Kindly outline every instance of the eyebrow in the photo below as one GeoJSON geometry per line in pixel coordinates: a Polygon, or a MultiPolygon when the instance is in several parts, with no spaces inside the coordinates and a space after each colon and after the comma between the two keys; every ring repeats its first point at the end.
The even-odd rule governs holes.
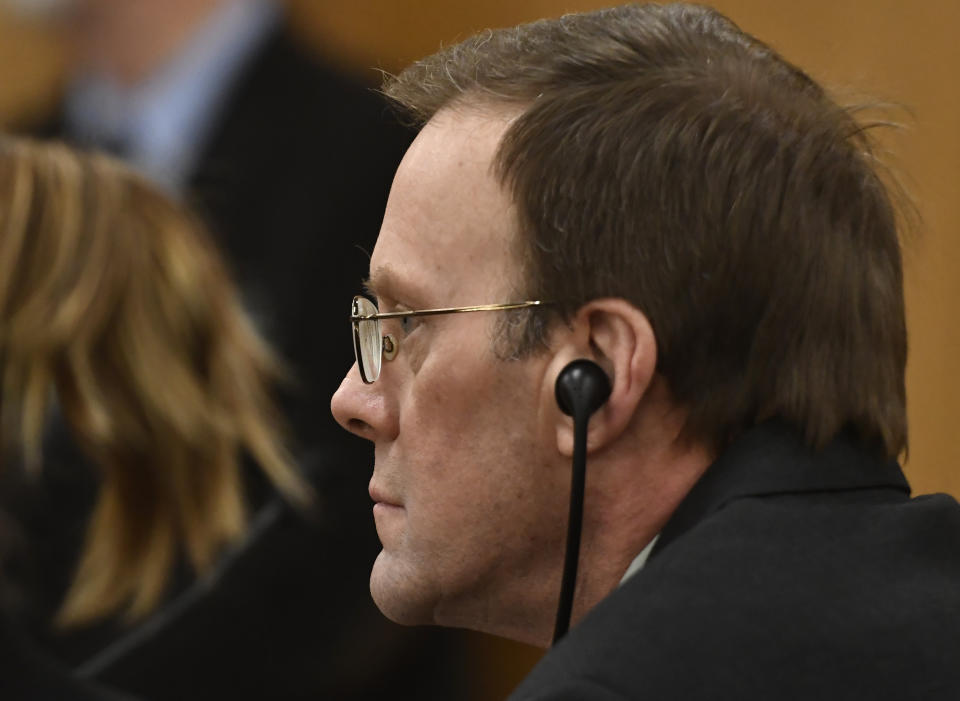
{"type": "Polygon", "coordinates": [[[385,293],[389,292],[395,285],[394,279],[396,275],[388,268],[381,267],[371,272],[370,276],[363,280],[363,288],[364,292],[376,298],[385,293]]]}
{"type": "Polygon", "coordinates": [[[363,281],[363,290],[377,299],[386,299],[393,302],[404,300],[409,300],[410,296],[419,297],[418,290],[414,289],[407,292],[403,290],[409,290],[410,285],[402,282],[400,277],[392,267],[386,264],[371,272],[370,276],[363,281]]]}

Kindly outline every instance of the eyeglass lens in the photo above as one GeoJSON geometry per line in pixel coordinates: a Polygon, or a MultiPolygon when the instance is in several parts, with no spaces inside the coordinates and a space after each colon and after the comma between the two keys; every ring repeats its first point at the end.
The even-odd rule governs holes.
{"type": "MultiPolygon", "coordinates": [[[[354,321],[354,344],[355,354],[362,377],[368,383],[376,381],[380,373],[382,357],[382,338],[379,319],[354,321]]],[[[363,297],[356,297],[353,302],[352,311],[354,317],[374,315],[378,313],[377,307],[369,300],[363,297]]]]}

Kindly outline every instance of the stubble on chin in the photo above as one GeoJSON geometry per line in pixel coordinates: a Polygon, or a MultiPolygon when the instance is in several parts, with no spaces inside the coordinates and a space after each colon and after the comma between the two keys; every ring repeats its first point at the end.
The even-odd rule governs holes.
{"type": "Polygon", "coordinates": [[[430,600],[430,588],[423,582],[403,563],[386,549],[382,549],[374,562],[370,579],[370,594],[377,608],[390,620],[401,625],[434,625],[433,614],[434,605],[430,600]]]}

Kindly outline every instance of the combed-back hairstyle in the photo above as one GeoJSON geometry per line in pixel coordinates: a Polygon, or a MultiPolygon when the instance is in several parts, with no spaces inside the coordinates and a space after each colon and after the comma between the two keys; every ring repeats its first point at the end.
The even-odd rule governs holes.
{"type": "Polygon", "coordinates": [[[78,623],[119,609],[136,618],[156,605],[181,547],[199,572],[209,567],[220,549],[243,534],[245,517],[240,461],[251,456],[283,492],[300,500],[306,493],[281,442],[280,421],[268,388],[280,368],[245,316],[225,267],[197,219],[120,165],[104,156],[78,153],[61,145],[4,138],[0,140],[0,438],[6,455],[20,454],[27,465],[39,466],[43,430],[55,400],[76,441],[102,472],[102,483],[75,578],[60,614],[62,623],[78,623]]]}
{"type": "MultiPolygon", "coordinates": [[[[715,11],[698,5],[627,5],[483,33],[414,64],[384,85],[384,92],[421,124],[443,109],[501,106],[518,112],[497,153],[497,171],[518,205],[521,234],[517,243],[526,296],[554,301],[565,319],[590,298],[624,297],[648,315],[658,343],[657,368],[688,413],[687,435],[719,447],[764,417],[779,416],[801,427],[811,445],[820,446],[847,427],[892,457],[906,448],[905,386],[906,340],[898,219],[863,127],[804,73],[715,11]]],[[[514,350],[527,353],[545,340],[545,322],[533,315],[514,350]]]]}

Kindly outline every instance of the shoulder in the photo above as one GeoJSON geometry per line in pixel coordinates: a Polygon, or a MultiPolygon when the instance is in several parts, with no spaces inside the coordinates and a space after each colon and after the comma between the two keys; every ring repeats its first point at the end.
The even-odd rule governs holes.
{"type": "Polygon", "coordinates": [[[954,662],[960,654],[960,586],[960,508],[950,497],[939,496],[903,501],[850,502],[839,498],[789,497],[741,499],[703,521],[652,558],[646,568],[604,600],[547,655],[518,690],[515,699],[610,698],[807,698],[819,696],[848,699],[875,698],[890,690],[896,698],[948,699],[960,692],[960,674],[954,662]],[[564,696],[585,684],[591,694],[564,696]]]}

